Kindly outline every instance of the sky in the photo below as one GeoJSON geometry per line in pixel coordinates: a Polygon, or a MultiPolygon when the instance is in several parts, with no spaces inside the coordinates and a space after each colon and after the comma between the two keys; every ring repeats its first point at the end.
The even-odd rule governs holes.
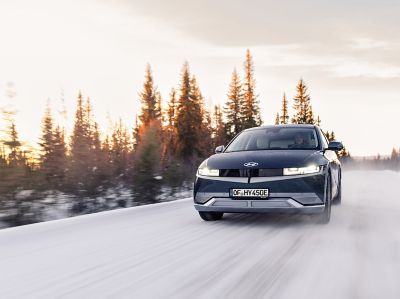
{"type": "Polygon", "coordinates": [[[139,109],[139,93],[143,84],[146,64],[150,62],[156,84],[165,102],[172,87],[177,87],[183,62],[188,61],[192,72],[196,76],[208,107],[225,102],[233,68],[243,75],[243,63],[246,49],[250,49],[254,59],[256,87],[264,124],[272,124],[280,108],[283,92],[291,100],[295,94],[296,84],[302,77],[308,86],[314,111],[322,120],[321,127],[325,130],[333,130],[353,155],[390,154],[392,147],[400,147],[399,121],[400,101],[400,1],[341,1],[316,0],[304,1],[237,0],[163,1],[47,0],[25,1],[0,0],[0,107],[14,107],[17,111],[16,123],[21,139],[35,146],[40,135],[40,125],[47,101],[51,105],[54,115],[62,125],[71,130],[78,91],[91,98],[96,118],[104,132],[110,129],[111,123],[121,117],[128,127],[133,127],[136,113],[139,109]],[[9,98],[10,90],[16,96],[9,98]],[[63,110],[67,111],[66,117],[62,117],[63,110]]]}

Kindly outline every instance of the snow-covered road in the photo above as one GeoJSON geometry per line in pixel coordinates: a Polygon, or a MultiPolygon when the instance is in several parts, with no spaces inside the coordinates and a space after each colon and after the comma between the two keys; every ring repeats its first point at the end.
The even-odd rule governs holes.
{"type": "Polygon", "coordinates": [[[226,214],[221,222],[203,222],[194,210],[190,199],[173,202],[114,211],[9,229],[0,230],[0,298],[230,298],[400,298],[400,198],[397,191],[400,187],[400,174],[388,171],[374,172],[344,172],[343,181],[343,205],[333,206],[331,224],[323,226],[314,223],[309,216],[289,215],[242,215],[226,214]]]}

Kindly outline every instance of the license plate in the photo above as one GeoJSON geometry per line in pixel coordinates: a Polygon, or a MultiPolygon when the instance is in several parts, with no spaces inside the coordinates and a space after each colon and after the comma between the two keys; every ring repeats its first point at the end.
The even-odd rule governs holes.
{"type": "Polygon", "coordinates": [[[253,197],[264,198],[268,198],[269,194],[269,189],[231,189],[231,196],[234,197],[253,197]]]}

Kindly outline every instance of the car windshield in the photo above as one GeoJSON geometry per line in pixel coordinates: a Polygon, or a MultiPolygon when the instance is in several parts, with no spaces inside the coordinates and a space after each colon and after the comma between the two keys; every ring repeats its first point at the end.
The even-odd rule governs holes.
{"type": "Polygon", "coordinates": [[[260,150],[279,150],[318,149],[318,140],[315,128],[277,127],[271,127],[269,128],[264,128],[246,131],[237,136],[227,148],[225,152],[247,151],[260,150]]]}

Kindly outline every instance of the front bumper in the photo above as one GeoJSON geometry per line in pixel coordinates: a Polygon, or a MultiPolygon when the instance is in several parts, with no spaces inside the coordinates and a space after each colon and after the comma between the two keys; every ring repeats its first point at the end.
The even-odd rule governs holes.
{"type": "Polygon", "coordinates": [[[321,170],[319,173],[313,174],[293,176],[262,177],[246,178],[209,177],[197,176],[194,191],[194,205],[196,210],[201,211],[226,212],[258,212],[265,213],[270,212],[305,213],[322,213],[325,207],[325,191],[326,177],[325,172],[321,170]],[[230,195],[230,188],[267,188],[271,191],[268,199],[238,198],[232,198],[230,195]]]}
{"type": "Polygon", "coordinates": [[[248,213],[252,212],[261,213],[275,212],[292,213],[301,213],[310,214],[323,212],[325,207],[323,204],[319,205],[305,206],[297,202],[290,198],[284,199],[251,200],[240,200],[225,198],[213,198],[205,204],[194,204],[196,211],[220,212],[233,213],[248,213]]]}

